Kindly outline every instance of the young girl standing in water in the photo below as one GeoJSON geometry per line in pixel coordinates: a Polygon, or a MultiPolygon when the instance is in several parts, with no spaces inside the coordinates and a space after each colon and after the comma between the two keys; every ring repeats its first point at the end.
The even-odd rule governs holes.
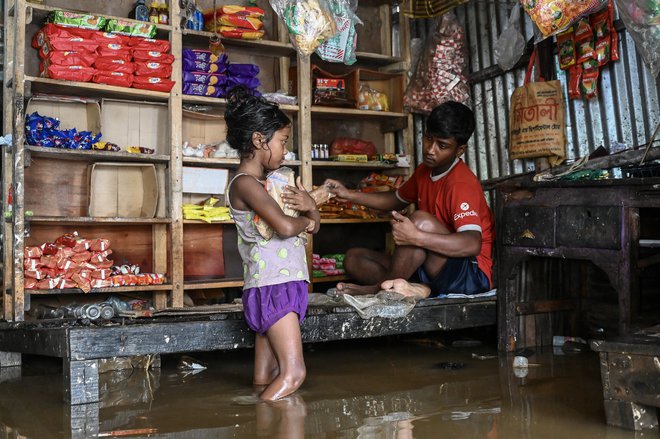
{"type": "Polygon", "coordinates": [[[260,395],[261,400],[275,400],[289,395],[297,390],[304,380],[306,373],[302,350],[300,324],[306,312],[309,280],[305,250],[306,236],[301,232],[316,233],[320,224],[320,216],[314,201],[297,178],[297,187],[288,186],[282,197],[283,203],[301,213],[298,217],[286,216],[276,201],[267,192],[264,187],[267,172],[277,169],[282,165],[291,131],[291,121],[275,104],[250,94],[246,89],[237,86],[228,93],[225,115],[228,143],[240,154],[240,165],[228,188],[229,209],[238,229],[238,249],[243,262],[244,284],[242,300],[247,325],[256,332],[254,385],[266,387],[260,395]],[[266,240],[260,235],[253,222],[256,214],[274,230],[273,238],[266,240]]]}

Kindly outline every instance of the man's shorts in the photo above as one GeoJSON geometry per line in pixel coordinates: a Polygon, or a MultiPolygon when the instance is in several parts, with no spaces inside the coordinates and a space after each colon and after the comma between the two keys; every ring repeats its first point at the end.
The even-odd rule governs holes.
{"type": "Polygon", "coordinates": [[[452,294],[464,294],[469,295],[482,293],[490,290],[490,284],[487,277],[479,267],[475,257],[470,257],[466,258],[448,258],[441,272],[434,279],[430,279],[422,265],[412,277],[410,281],[423,283],[427,285],[431,288],[431,293],[429,297],[435,297],[439,295],[452,294]]]}

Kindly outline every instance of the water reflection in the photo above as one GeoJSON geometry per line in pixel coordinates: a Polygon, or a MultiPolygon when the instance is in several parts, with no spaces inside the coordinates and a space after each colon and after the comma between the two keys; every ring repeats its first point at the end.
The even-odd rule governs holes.
{"type": "Polygon", "coordinates": [[[101,399],[100,403],[69,407],[63,404],[61,367],[51,365],[42,370],[25,373],[29,365],[42,364],[42,359],[28,359],[22,376],[5,368],[0,375],[0,437],[50,438],[131,437],[191,438],[339,438],[380,439],[445,438],[545,438],[568,437],[621,439],[657,437],[657,430],[636,433],[605,426],[597,356],[592,353],[561,357],[539,352],[529,361],[540,366],[530,367],[526,376],[517,378],[512,369],[510,356],[484,360],[475,359],[472,354],[493,354],[495,350],[486,347],[453,349],[412,343],[401,340],[394,343],[340,343],[306,348],[308,379],[301,391],[290,397],[273,403],[258,402],[250,385],[253,354],[248,350],[193,355],[205,361],[209,368],[192,376],[176,370],[177,358],[163,359],[163,368],[147,371],[139,369],[100,374],[101,399]],[[438,367],[443,362],[463,362],[466,367],[455,370],[438,367]]]}

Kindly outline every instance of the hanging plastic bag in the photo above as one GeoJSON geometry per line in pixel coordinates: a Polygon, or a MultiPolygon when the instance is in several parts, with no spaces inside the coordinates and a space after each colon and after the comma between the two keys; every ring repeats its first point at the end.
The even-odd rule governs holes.
{"type": "Polygon", "coordinates": [[[355,27],[358,24],[362,24],[362,22],[355,13],[358,3],[354,0],[328,0],[328,5],[333,16],[338,32],[333,36],[325,41],[316,49],[316,53],[325,61],[353,65],[356,61],[355,50],[357,42],[357,33],[355,27]]]}
{"type": "Polygon", "coordinates": [[[635,43],[636,48],[651,71],[652,76],[656,77],[660,71],[660,2],[656,1],[640,0],[616,0],[620,16],[624,23],[627,31],[629,32],[635,43]]]}
{"type": "Polygon", "coordinates": [[[494,49],[497,64],[501,67],[503,71],[507,71],[513,68],[524,52],[526,44],[525,37],[521,34],[519,26],[520,24],[520,4],[515,4],[512,9],[508,22],[508,26],[504,30],[496,42],[494,49]]]}
{"type": "Polygon", "coordinates": [[[456,101],[471,106],[470,91],[466,73],[467,69],[467,48],[465,42],[465,32],[458,22],[455,14],[450,12],[436,18],[435,23],[435,30],[426,40],[424,49],[419,58],[415,70],[404,95],[404,106],[414,113],[429,114],[434,107],[450,100],[456,101]]]}
{"type": "Polygon", "coordinates": [[[540,40],[556,34],[563,31],[576,22],[582,17],[586,16],[607,5],[608,0],[583,0],[579,1],[571,0],[519,0],[524,9],[538,28],[541,34],[540,40]]]}
{"type": "Polygon", "coordinates": [[[327,39],[333,36],[337,31],[336,25],[328,6],[325,0],[270,0],[271,6],[287,27],[293,46],[303,55],[308,56],[315,51],[315,49],[327,39]]]}

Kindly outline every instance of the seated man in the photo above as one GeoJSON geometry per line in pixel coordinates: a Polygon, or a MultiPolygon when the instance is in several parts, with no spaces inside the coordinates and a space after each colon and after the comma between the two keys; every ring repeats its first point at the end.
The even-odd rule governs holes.
{"type": "Polygon", "coordinates": [[[423,163],[419,165],[412,176],[395,192],[367,193],[348,190],[341,182],[331,179],[325,180],[328,187],[338,198],[379,210],[392,211],[392,233],[396,248],[391,256],[364,248],[353,248],[347,252],[344,262],[345,271],[360,284],[338,283],[337,294],[374,294],[382,289],[399,291],[403,294],[426,297],[452,293],[476,294],[491,290],[493,219],[478,179],[461,158],[475,127],[474,113],[465,105],[455,102],[446,102],[435,108],[428,117],[423,142],[423,163]],[[396,212],[415,202],[418,209],[408,217],[396,212]]]}

